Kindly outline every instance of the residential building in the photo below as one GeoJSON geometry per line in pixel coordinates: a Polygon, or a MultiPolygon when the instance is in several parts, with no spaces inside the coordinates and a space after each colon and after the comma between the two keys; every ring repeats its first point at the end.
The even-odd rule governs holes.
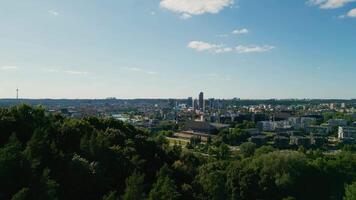
{"type": "Polygon", "coordinates": [[[310,146],[311,140],[310,142],[310,138],[302,136],[291,136],[290,139],[290,144],[293,145],[299,146],[303,146],[307,147],[310,146]]]}
{"type": "Polygon", "coordinates": [[[345,139],[356,139],[356,127],[352,127],[340,126],[338,129],[338,138],[342,140],[345,139]]]}
{"type": "Polygon", "coordinates": [[[333,127],[340,126],[347,126],[347,121],[343,119],[329,119],[327,123],[331,126],[333,127]]]}

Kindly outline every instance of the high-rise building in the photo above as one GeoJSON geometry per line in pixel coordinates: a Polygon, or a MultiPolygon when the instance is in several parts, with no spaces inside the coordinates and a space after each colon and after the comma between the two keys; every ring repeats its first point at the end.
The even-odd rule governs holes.
{"type": "Polygon", "coordinates": [[[189,108],[193,107],[193,98],[192,97],[188,97],[187,102],[187,107],[189,108]]]}
{"type": "Polygon", "coordinates": [[[201,111],[205,111],[205,107],[204,94],[203,92],[200,92],[199,97],[199,108],[201,111]]]}

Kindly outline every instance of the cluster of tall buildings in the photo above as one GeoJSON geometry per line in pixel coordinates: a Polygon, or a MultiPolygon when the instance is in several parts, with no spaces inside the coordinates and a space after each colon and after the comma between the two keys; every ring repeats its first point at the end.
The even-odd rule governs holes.
{"type": "Polygon", "coordinates": [[[193,110],[197,110],[203,112],[207,111],[205,110],[207,109],[211,110],[210,111],[214,109],[218,109],[221,107],[222,101],[218,99],[211,98],[207,99],[204,99],[204,93],[202,92],[200,92],[198,96],[198,98],[193,99],[193,97],[188,97],[186,104],[188,108],[192,108],[193,110]]]}
{"type": "Polygon", "coordinates": [[[205,111],[205,105],[204,94],[205,93],[201,92],[200,91],[198,99],[193,99],[192,97],[188,97],[187,102],[187,106],[194,109],[195,110],[199,110],[203,112],[205,111]]]}

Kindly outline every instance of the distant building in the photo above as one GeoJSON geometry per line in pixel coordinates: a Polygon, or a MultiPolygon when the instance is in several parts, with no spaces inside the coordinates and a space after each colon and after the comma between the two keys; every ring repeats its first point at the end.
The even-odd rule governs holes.
{"type": "Polygon", "coordinates": [[[262,146],[266,144],[267,142],[267,136],[260,135],[258,136],[253,136],[249,138],[249,142],[255,143],[257,146],[262,146]]]}
{"type": "Polygon", "coordinates": [[[262,121],[257,123],[257,128],[258,126],[259,130],[264,131],[274,131],[275,129],[274,122],[270,121],[262,121]]]}
{"type": "Polygon", "coordinates": [[[188,140],[192,138],[193,137],[197,137],[201,139],[201,141],[206,142],[210,139],[210,138],[215,137],[209,134],[199,133],[192,131],[180,131],[182,132],[175,133],[174,136],[175,137],[183,139],[187,139],[188,140]]]}
{"type": "Polygon", "coordinates": [[[307,126],[305,130],[306,132],[307,133],[311,135],[327,135],[331,133],[332,131],[332,127],[328,125],[319,125],[321,126],[313,125],[309,125],[311,126],[307,126]]]}
{"type": "Polygon", "coordinates": [[[168,99],[168,103],[171,108],[174,108],[176,105],[176,100],[174,99],[168,99]]]}
{"type": "Polygon", "coordinates": [[[356,127],[352,127],[340,126],[338,129],[338,138],[342,140],[345,139],[352,139],[352,140],[356,139],[356,127]]]}
{"type": "Polygon", "coordinates": [[[317,119],[312,117],[301,117],[301,128],[304,129],[309,126],[316,123],[317,119]]]}
{"type": "Polygon", "coordinates": [[[204,112],[205,111],[205,107],[204,94],[203,92],[200,92],[199,97],[199,109],[204,112]]]}
{"type": "Polygon", "coordinates": [[[208,101],[209,110],[210,109],[215,109],[216,107],[215,99],[214,98],[210,98],[208,101]]]}
{"type": "Polygon", "coordinates": [[[326,139],[323,137],[311,137],[311,145],[316,146],[314,147],[319,147],[323,146],[326,142],[326,139]]]}
{"type": "Polygon", "coordinates": [[[217,134],[218,132],[218,128],[215,126],[207,122],[201,121],[188,121],[190,122],[186,122],[183,126],[183,131],[191,131],[200,133],[211,134],[217,134]]]}
{"type": "Polygon", "coordinates": [[[291,126],[295,129],[304,129],[308,126],[314,124],[317,120],[316,118],[312,117],[289,117],[288,120],[291,126]]]}
{"type": "Polygon", "coordinates": [[[194,99],[193,104],[193,108],[194,110],[198,110],[199,109],[198,100],[196,99],[194,99]]]}
{"type": "Polygon", "coordinates": [[[343,119],[329,119],[327,123],[331,126],[335,127],[336,126],[345,126],[347,125],[347,121],[343,119]]]}
{"type": "Polygon", "coordinates": [[[283,121],[261,121],[257,123],[257,127],[262,131],[266,131],[268,132],[275,131],[277,128],[279,131],[283,131],[290,130],[292,127],[289,122],[290,121],[285,120],[283,121]]]}
{"type": "Polygon", "coordinates": [[[187,102],[186,104],[188,108],[192,108],[193,106],[193,104],[194,102],[192,97],[188,97],[187,102]]]}
{"type": "Polygon", "coordinates": [[[256,128],[249,128],[251,129],[246,129],[246,130],[251,136],[255,136],[260,135],[260,131],[256,128]]]}
{"type": "Polygon", "coordinates": [[[341,103],[341,108],[346,108],[346,104],[345,103],[341,103]]]}
{"type": "Polygon", "coordinates": [[[302,146],[306,147],[310,146],[311,141],[310,138],[302,136],[291,136],[290,139],[290,143],[291,145],[302,146]]]}

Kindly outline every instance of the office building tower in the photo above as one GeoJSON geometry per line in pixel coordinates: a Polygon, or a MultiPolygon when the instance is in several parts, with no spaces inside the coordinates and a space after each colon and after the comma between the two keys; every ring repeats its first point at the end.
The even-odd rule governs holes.
{"type": "Polygon", "coordinates": [[[203,92],[200,92],[199,97],[199,108],[201,111],[205,111],[205,107],[204,94],[203,92]]]}

